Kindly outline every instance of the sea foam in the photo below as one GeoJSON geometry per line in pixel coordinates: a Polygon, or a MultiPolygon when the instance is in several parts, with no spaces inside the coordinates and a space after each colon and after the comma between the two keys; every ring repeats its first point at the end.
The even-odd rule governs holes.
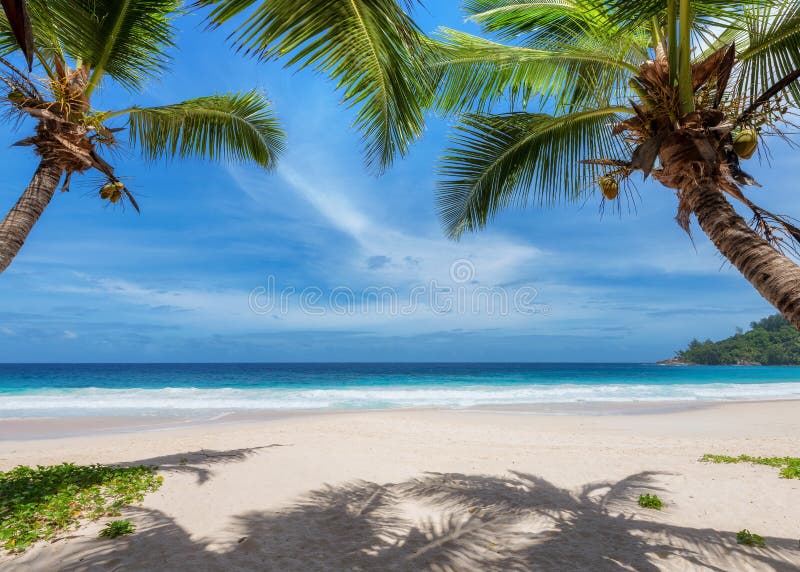
{"type": "Polygon", "coordinates": [[[39,389],[4,394],[0,400],[0,417],[144,414],[176,412],[212,412],[274,410],[366,409],[425,407],[440,408],[466,408],[480,406],[567,403],[763,400],[800,398],[800,382],[735,384],[727,383],[686,384],[595,384],[511,385],[401,386],[349,386],[345,388],[212,388],[170,387],[155,389],[134,388],[116,389],[92,387],[72,389],[39,389]]]}

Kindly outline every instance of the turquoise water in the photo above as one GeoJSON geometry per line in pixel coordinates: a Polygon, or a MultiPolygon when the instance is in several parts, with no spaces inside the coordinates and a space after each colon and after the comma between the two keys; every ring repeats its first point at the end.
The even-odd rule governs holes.
{"type": "Polygon", "coordinates": [[[395,408],[404,407],[468,407],[488,405],[656,401],[709,401],[800,398],[800,367],[668,367],[649,364],[127,364],[0,364],[0,418],[84,415],[109,415],[276,410],[395,408]]]}

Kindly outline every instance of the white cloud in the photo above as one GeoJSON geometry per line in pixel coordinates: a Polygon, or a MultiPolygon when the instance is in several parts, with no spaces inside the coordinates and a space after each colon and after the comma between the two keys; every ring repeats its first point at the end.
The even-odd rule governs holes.
{"type": "Polygon", "coordinates": [[[309,181],[289,166],[280,166],[277,174],[300,196],[332,226],[349,235],[360,243],[375,235],[376,230],[372,222],[355,207],[354,207],[346,196],[330,188],[324,188],[319,184],[315,184],[309,181]]]}
{"type": "MultiPolygon", "coordinates": [[[[297,197],[301,198],[312,212],[302,214],[304,219],[315,214],[332,228],[340,231],[356,243],[344,267],[335,265],[327,274],[347,286],[355,286],[358,282],[381,280],[392,286],[407,285],[432,280],[444,281],[449,279],[452,265],[460,260],[468,259],[475,268],[475,279],[484,284],[496,284],[512,281],[529,272],[532,262],[545,254],[532,244],[489,232],[460,242],[449,241],[437,228],[432,234],[418,234],[401,229],[392,221],[382,220],[374,213],[368,213],[353,204],[351,197],[355,195],[357,190],[339,188],[342,183],[334,176],[313,175],[322,182],[315,182],[285,162],[278,170],[278,175],[297,197]],[[388,257],[392,262],[370,269],[367,261],[376,257],[388,257]]],[[[266,177],[261,173],[237,167],[229,167],[228,171],[241,190],[261,206],[270,209],[283,201],[272,193],[268,195],[257,191],[266,186],[266,177]]]]}
{"type": "MultiPolygon", "coordinates": [[[[686,256],[667,253],[660,257],[647,255],[648,248],[636,250],[629,244],[611,244],[605,259],[572,253],[567,257],[557,251],[545,251],[524,240],[489,232],[456,243],[445,238],[437,228],[422,233],[411,229],[424,225],[407,224],[358,197],[368,195],[353,182],[317,171],[295,169],[285,163],[277,172],[283,185],[270,184],[269,178],[259,171],[231,167],[228,171],[242,192],[253,201],[253,221],[270,220],[270,214],[290,214],[305,223],[316,220],[320,223],[348,238],[344,241],[314,241],[314,247],[321,249],[313,267],[303,267],[313,272],[307,283],[289,283],[276,275],[278,293],[287,286],[297,290],[285,307],[257,314],[250,308],[252,289],[265,284],[240,285],[235,288],[160,288],[115,277],[78,275],[75,282],[58,283],[49,288],[60,292],[91,295],[113,304],[124,302],[138,313],[147,309],[147,319],[195,330],[229,333],[316,330],[379,331],[391,335],[408,335],[448,330],[480,330],[501,329],[519,332],[537,331],[555,333],[584,324],[619,321],[620,314],[643,315],[647,309],[627,304],[634,291],[608,290],[607,286],[587,286],[568,278],[578,273],[610,276],[658,270],[684,274],[695,269],[686,256]],[[329,308],[331,288],[342,286],[357,294],[367,287],[392,288],[401,305],[409,300],[409,291],[415,287],[435,284],[462,288],[467,297],[473,296],[476,288],[506,284],[509,297],[520,284],[540,290],[533,302],[551,304],[552,314],[548,318],[512,311],[504,315],[478,310],[435,312],[428,300],[421,301],[412,313],[376,312],[358,298],[355,310],[337,314],[329,308]],[[318,285],[323,295],[317,307],[328,307],[321,314],[302,310],[298,292],[318,285]],[[462,270],[466,276],[453,276],[462,270]]],[[[286,263],[303,266],[300,259],[286,263]]]]}
{"type": "Polygon", "coordinates": [[[75,339],[79,337],[75,332],[68,330],[64,330],[63,334],[63,338],[69,340],[75,339]]]}

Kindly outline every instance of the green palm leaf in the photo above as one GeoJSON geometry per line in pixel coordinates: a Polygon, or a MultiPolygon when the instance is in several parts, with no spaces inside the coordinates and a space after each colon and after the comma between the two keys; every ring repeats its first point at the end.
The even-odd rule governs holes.
{"type": "Polygon", "coordinates": [[[266,168],[274,167],[277,157],[283,149],[285,136],[266,98],[258,92],[252,91],[246,93],[206,96],[162,107],[135,108],[128,111],[131,143],[139,145],[147,158],[199,156],[211,159],[253,161],[266,168]]]}
{"type": "Polygon", "coordinates": [[[439,76],[436,105],[440,111],[450,112],[470,109],[479,112],[489,111],[500,99],[507,98],[512,108],[519,104],[524,108],[532,97],[537,96],[540,104],[555,104],[556,109],[592,104],[601,105],[618,98],[624,99],[628,94],[627,80],[639,71],[636,62],[646,55],[646,48],[635,43],[609,42],[586,37],[580,45],[566,45],[551,49],[538,49],[522,46],[508,46],[458,31],[444,28],[439,32],[442,39],[432,50],[431,66],[439,76]]]}
{"type": "MultiPolygon", "coordinates": [[[[553,43],[562,44],[592,31],[596,32],[602,30],[609,36],[640,34],[649,31],[653,17],[659,19],[663,24],[667,0],[529,0],[467,0],[464,5],[470,20],[480,24],[485,31],[497,34],[503,39],[514,40],[538,47],[547,47],[553,43]]],[[[694,13],[693,26],[695,34],[709,39],[718,33],[721,25],[737,25],[746,9],[760,6],[781,4],[778,0],[691,0],[694,13]]]]}
{"type": "MultiPolygon", "coordinates": [[[[800,68],[800,2],[783,2],[780,7],[765,7],[755,8],[746,11],[744,20],[745,28],[736,38],[741,66],[736,87],[736,96],[751,101],[787,75],[800,68]]],[[[796,81],[789,89],[794,105],[800,105],[800,85],[796,81]]]]}
{"type": "Polygon", "coordinates": [[[585,34],[589,30],[604,28],[608,31],[614,25],[608,20],[609,13],[608,2],[596,0],[465,0],[464,9],[469,15],[468,19],[478,24],[487,32],[496,33],[500,39],[520,41],[525,44],[545,48],[552,45],[562,45],[585,34]]]}
{"type": "Polygon", "coordinates": [[[200,0],[200,4],[214,7],[209,18],[213,24],[220,25],[246,12],[244,19],[233,34],[235,44],[241,49],[265,59],[287,57],[287,66],[312,67],[336,80],[338,86],[344,93],[344,99],[350,106],[358,106],[355,123],[363,133],[368,163],[382,169],[388,166],[397,154],[404,154],[412,141],[419,136],[422,130],[428,87],[420,65],[422,38],[413,21],[394,0],[308,0],[301,2],[281,0],[200,0]]]}
{"type": "Polygon", "coordinates": [[[448,235],[457,239],[463,232],[480,229],[500,210],[512,205],[525,205],[532,191],[538,204],[553,204],[562,200],[571,201],[579,197],[582,189],[596,175],[594,167],[580,164],[581,160],[589,158],[613,158],[630,156],[630,151],[623,150],[619,138],[612,137],[610,126],[631,110],[623,107],[608,107],[559,116],[541,114],[517,113],[498,115],[466,115],[453,138],[456,146],[447,151],[440,164],[440,173],[443,177],[438,186],[438,208],[448,235]]]}
{"type": "Polygon", "coordinates": [[[131,91],[139,90],[144,82],[163,72],[168,60],[165,50],[174,46],[175,31],[172,22],[181,4],[181,0],[47,0],[47,5],[58,30],[58,36],[66,53],[93,69],[86,92],[90,94],[106,74],[131,91]]]}
{"type": "MultiPolygon", "coordinates": [[[[705,37],[710,37],[718,34],[721,27],[738,25],[745,11],[760,6],[778,6],[782,0],[691,0],[691,7],[693,15],[692,21],[693,31],[705,37]]],[[[609,21],[613,22],[619,29],[629,29],[633,25],[645,25],[653,18],[658,18],[663,22],[667,4],[667,0],[638,0],[634,2],[627,0],[605,0],[600,2],[607,7],[609,21]]]]}
{"type": "Polygon", "coordinates": [[[6,55],[19,49],[19,47],[9,22],[4,13],[0,13],[0,55],[6,55]]]}

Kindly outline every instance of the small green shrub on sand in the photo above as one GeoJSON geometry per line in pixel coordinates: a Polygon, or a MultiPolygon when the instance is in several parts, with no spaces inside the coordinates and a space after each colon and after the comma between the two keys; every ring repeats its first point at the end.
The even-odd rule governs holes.
{"type": "Polygon", "coordinates": [[[640,507],[657,510],[661,510],[663,507],[663,501],[656,495],[652,495],[648,494],[640,495],[637,502],[640,507]]]}
{"type": "Polygon", "coordinates": [[[800,457],[755,457],[747,455],[740,455],[736,457],[725,455],[705,454],[699,461],[706,462],[730,464],[747,462],[746,463],[765,465],[781,469],[778,474],[783,478],[796,478],[800,479],[800,457]]]}
{"type": "Polygon", "coordinates": [[[61,465],[29,467],[20,466],[6,472],[0,472],[0,546],[10,551],[21,551],[35,541],[51,539],[61,532],[77,524],[80,519],[94,519],[104,516],[119,516],[121,507],[142,501],[146,493],[156,490],[162,484],[163,478],[154,474],[155,467],[144,466],[122,467],[97,465],[83,466],[66,463],[61,465]]]}
{"type": "Polygon", "coordinates": [[[780,476],[783,478],[792,479],[790,478],[800,479],[800,458],[790,458],[794,461],[782,467],[780,471],[780,476]]]}
{"type": "Polygon", "coordinates": [[[746,529],[745,529],[738,532],[736,537],[738,544],[750,546],[757,546],[761,547],[765,546],[765,541],[763,537],[757,534],[753,533],[746,529]]]}
{"type": "Polygon", "coordinates": [[[135,531],[135,528],[129,520],[125,519],[123,520],[118,520],[107,523],[104,528],[100,531],[99,536],[109,538],[115,538],[122,535],[131,534],[135,531]]]}

